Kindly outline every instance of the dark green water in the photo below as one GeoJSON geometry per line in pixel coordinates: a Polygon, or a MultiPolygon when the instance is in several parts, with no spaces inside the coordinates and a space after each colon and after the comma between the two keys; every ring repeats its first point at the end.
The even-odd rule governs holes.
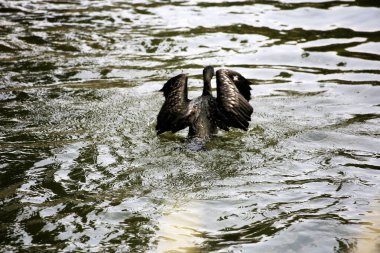
{"type": "Polygon", "coordinates": [[[53,0],[25,1],[7,0],[0,2],[0,251],[5,252],[262,252],[380,252],[380,4],[376,1],[331,1],[327,0],[291,1],[123,1],[119,0],[97,1],[53,0]],[[207,152],[194,152],[184,149],[186,132],[155,136],[155,119],[163,100],[162,94],[157,92],[168,78],[183,72],[190,74],[190,96],[195,97],[201,93],[201,69],[207,64],[237,70],[253,82],[251,103],[254,111],[249,131],[220,132],[218,136],[207,144],[207,152]]]}

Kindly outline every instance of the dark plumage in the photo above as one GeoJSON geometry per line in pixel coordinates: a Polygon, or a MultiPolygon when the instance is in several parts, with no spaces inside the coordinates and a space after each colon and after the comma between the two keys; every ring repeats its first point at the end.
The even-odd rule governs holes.
{"type": "Polygon", "coordinates": [[[204,139],[209,137],[217,132],[218,127],[224,130],[228,131],[230,127],[238,128],[247,131],[250,119],[253,109],[249,103],[251,96],[250,89],[250,82],[239,73],[228,69],[221,69],[216,72],[217,86],[217,97],[212,97],[211,84],[211,80],[214,75],[214,71],[213,67],[209,66],[203,69],[203,75],[204,85],[202,95],[192,100],[188,100],[188,92],[187,85],[188,79],[185,74],[178,75],[168,80],[160,91],[164,92],[165,101],[158,115],[156,130],[158,135],[169,130],[174,133],[189,126],[189,137],[196,137],[204,139]]]}

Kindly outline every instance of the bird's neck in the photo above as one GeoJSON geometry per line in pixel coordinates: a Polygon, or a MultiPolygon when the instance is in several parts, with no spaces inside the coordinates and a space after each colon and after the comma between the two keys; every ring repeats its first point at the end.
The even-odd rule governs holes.
{"type": "Polygon", "coordinates": [[[206,96],[207,95],[212,95],[211,86],[211,80],[204,80],[204,83],[202,95],[206,96]]]}

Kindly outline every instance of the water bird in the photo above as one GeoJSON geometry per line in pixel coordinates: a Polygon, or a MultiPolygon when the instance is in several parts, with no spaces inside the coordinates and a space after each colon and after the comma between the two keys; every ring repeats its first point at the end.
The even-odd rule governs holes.
{"type": "Polygon", "coordinates": [[[203,91],[201,96],[191,100],[188,97],[188,78],[186,74],[180,74],[171,78],[165,83],[160,91],[164,94],[165,100],[157,117],[157,122],[156,129],[157,135],[169,131],[173,133],[189,127],[188,137],[200,140],[205,140],[216,134],[219,128],[228,131],[230,127],[241,129],[247,131],[253,110],[249,102],[251,98],[251,83],[239,73],[235,71],[227,69],[220,69],[216,72],[217,94],[216,98],[212,96],[211,80],[215,74],[213,66],[208,66],[203,69],[203,91]]]}

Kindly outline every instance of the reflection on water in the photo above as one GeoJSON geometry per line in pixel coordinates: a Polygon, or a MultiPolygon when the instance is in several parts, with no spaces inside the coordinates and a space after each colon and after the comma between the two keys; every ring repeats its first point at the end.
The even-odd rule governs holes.
{"type": "Polygon", "coordinates": [[[202,202],[190,202],[180,207],[173,207],[170,213],[164,213],[158,222],[159,222],[158,241],[156,251],[161,252],[177,250],[183,250],[187,252],[200,252],[200,247],[198,246],[205,242],[204,233],[205,232],[199,231],[205,228],[203,227],[208,224],[208,215],[210,215],[210,210],[205,209],[202,202]],[[187,211],[186,208],[190,208],[187,211]]]}
{"type": "Polygon", "coordinates": [[[3,251],[14,251],[226,252],[380,252],[379,224],[380,186],[380,106],[380,53],[380,5],[374,1],[120,1],[35,1],[14,0],[0,2],[0,204],[0,243],[3,251]],[[162,95],[157,92],[168,77],[187,72],[191,77],[190,98],[201,93],[201,68],[206,65],[232,68],[240,72],[254,83],[252,87],[254,112],[248,132],[234,131],[222,132],[208,143],[206,151],[195,152],[185,149],[186,131],[157,137],[154,130],[156,116],[163,101],[162,95]]]}

